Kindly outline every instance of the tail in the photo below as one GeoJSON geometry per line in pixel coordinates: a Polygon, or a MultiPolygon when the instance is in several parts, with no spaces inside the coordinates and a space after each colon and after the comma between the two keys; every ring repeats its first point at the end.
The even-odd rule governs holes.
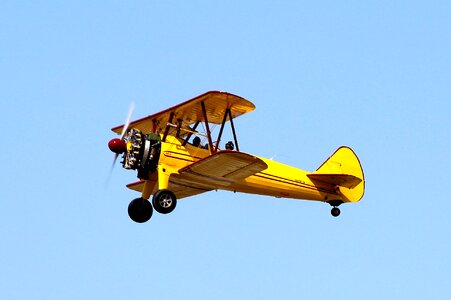
{"type": "Polygon", "coordinates": [[[359,159],[351,148],[344,146],[342,146],[335,151],[333,155],[328,158],[316,171],[308,175],[307,175],[310,179],[334,185],[344,202],[357,202],[364,196],[365,186],[364,174],[359,159]]]}

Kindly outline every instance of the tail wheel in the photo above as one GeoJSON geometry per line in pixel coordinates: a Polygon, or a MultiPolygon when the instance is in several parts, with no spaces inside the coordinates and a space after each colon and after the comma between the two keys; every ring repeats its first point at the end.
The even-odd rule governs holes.
{"type": "Polygon", "coordinates": [[[154,195],[152,201],[153,206],[156,211],[162,214],[166,214],[170,213],[175,209],[177,202],[175,194],[169,190],[158,190],[154,195]]]}
{"type": "Polygon", "coordinates": [[[141,198],[137,198],[133,200],[129,204],[128,208],[128,212],[129,216],[134,222],[141,223],[147,222],[151,217],[153,213],[153,211],[152,206],[148,200],[141,198]]]}
{"type": "Polygon", "coordinates": [[[344,203],[343,202],[342,200],[330,200],[332,201],[328,201],[328,205],[329,203],[333,208],[331,210],[331,215],[334,217],[338,217],[340,214],[340,208],[339,210],[338,206],[344,203]]]}
{"type": "Polygon", "coordinates": [[[331,215],[334,217],[338,217],[340,214],[340,209],[337,207],[333,207],[331,210],[331,215]]]}

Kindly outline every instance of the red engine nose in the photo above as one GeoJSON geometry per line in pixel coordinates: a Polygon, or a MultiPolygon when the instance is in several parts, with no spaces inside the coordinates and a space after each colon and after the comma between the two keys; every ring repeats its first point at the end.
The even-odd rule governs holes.
{"type": "Polygon", "coordinates": [[[120,154],[125,152],[127,147],[125,142],[122,140],[118,138],[116,138],[109,141],[108,146],[111,151],[117,154],[120,154]]]}

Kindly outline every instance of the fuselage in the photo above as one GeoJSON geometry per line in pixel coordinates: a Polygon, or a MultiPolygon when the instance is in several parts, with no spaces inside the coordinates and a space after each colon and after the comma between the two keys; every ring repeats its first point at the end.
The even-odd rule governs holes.
{"type": "MultiPolygon", "coordinates": [[[[342,198],[335,192],[334,185],[313,183],[307,176],[309,172],[268,159],[260,157],[258,157],[266,163],[268,168],[244,179],[230,184],[219,185],[218,188],[231,191],[272,196],[276,197],[323,201],[338,200],[342,198]]],[[[183,140],[177,138],[173,136],[167,136],[166,141],[162,142],[159,163],[160,166],[166,166],[178,170],[188,166],[198,161],[211,155],[210,151],[199,146],[194,146],[188,143],[183,146],[183,140]]]]}

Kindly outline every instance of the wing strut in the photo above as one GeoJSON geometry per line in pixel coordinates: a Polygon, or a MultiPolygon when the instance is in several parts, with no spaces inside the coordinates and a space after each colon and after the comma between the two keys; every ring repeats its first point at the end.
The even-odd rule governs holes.
{"type": "Polygon", "coordinates": [[[153,119],[152,122],[152,132],[155,133],[159,134],[160,133],[158,129],[158,127],[159,121],[155,119],[153,119]]]}
{"type": "Polygon", "coordinates": [[[170,126],[171,123],[172,125],[172,121],[174,117],[175,113],[173,112],[171,112],[169,118],[168,123],[167,121],[166,127],[162,141],[165,142],[166,140],[166,138],[169,132],[170,126]]]}
{"type": "Polygon", "coordinates": [[[236,150],[239,151],[239,148],[236,135],[235,128],[233,123],[233,119],[231,111],[228,107],[225,112],[220,130],[217,140],[215,149],[215,153],[217,152],[220,142],[225,124],[226,120],[227,122],[227,117],[229,118],[231,125],[233,135],[236,147],[236,150]]]}
{"type": "Polygon", "coordinates": [[[201,101],[202,113],[203,113],[204,121],[206,126],[207,134],[209,145],[210,152],[214,154],[216,152],[214,148],[213,149],[213,144],[211,136],[211,134],[208,121],[205,105],[204,101],[201,101]]]}
{"type": "Polygon", "coordinates": [[[228,114],[229,116],[230,109],[227,108],[224,115],[221,126],[217,140],[215,150],[216,153],[217,151],[219,146],[223,131],[225,124],[225,123],[227,120],[228,114]]]}
{"type": "Polygon", "coordinates": [[[233,120],[233,119],[230,109],[228,109],[229,116],[232,130],[233,135],[235,143],[236,149],[238,151],[240,151],[239,148],[236,134],[234,125],[233,120]]]}
{"type": "Polygon", "coordinates": [[[180,133],[182,128],[181,129],[182,125],[182,120],[180,119],[176,120],[178,121],[177,126],[176,137],[178,138],[180,137],[180,133]]]}

